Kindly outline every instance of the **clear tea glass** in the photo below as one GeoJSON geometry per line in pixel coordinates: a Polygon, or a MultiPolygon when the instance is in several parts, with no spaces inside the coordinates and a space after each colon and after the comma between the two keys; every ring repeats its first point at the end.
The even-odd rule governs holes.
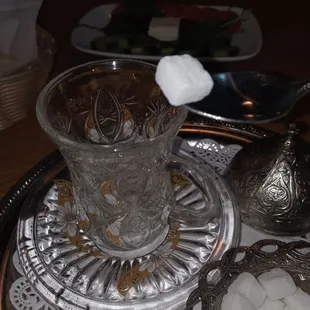
{"type": "Polygon", "coordinates": [[[116,257],[131,258],[144,255],[160,245],[166,237],[169,229],[168,217],[173,216],[181,221],[207,222],[215,214],[218,207],[218,197],[205,175],[192,163],[171,154],[174,140],[187,115],[185,108],[175,108],[169,104],[155,81],[156,66],[142,62],[127,60],[104,60],[81,65],[63,73],[51,81],[40,94],[37,105],[37,117],[42,127],[58,146],[66,161],[71,176],[77,213],[75,218],[66,219],[77,222],[86,235],[104,252],[116,257]],[[170,178],[170,170],[186,174],[201,191],[202,195],[192,211],[186,210],[181,206],[176,206],[174,193],[170,178]]]}

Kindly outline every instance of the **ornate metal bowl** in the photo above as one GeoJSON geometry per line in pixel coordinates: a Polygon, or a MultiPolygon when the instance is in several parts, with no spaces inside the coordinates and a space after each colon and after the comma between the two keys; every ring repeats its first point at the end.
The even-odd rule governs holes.
{"type": "Polygon", "coordinates": [[[199,281],[199,287],[191,293],[187,303],[187,310],[193,309],[194,305],[201,301],[202,305],[201,310],[220,310],[223,296],[227,293],[228,288],[233,281],[243,272],[251,272],[255,277],[274,268],[281,268],[289,272],[295,281],[295,283],[305,291],[310,293],[310,244],[306,242],[300,241],[286,243],[276,240],[262,240],[249,247],[243,246],[236,249],[230,249],[224,254],[221,260],[212,262],[206,265],[201,271],[199,281]]]}
{"type": "Polygon", "coordinates": [[[309,164],[310,144],[304,141],[300,136],[300,125],[292,123],[288,125],[288,130],[286,134],[282,136],[275,136],[261,139],[245,146],[234,158],[225,172],[225,179],[230,186],[236,197],[237,203],[241,216],[243,222],[252,227],[256,228],[269,234],[290,236],[295,235],[302,235],[310,231],[310,181],[309,164]]]}

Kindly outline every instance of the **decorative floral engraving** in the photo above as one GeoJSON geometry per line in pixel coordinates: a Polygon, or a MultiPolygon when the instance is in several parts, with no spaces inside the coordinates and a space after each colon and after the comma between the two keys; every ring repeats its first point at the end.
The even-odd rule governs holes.
{"type": "MultiPolygon", "coordinates": [[[[59,85],[58,92],[51,100],[51,117],[54,127],[67,138],[77,143],[71,146],[60,143],[60,149],[69,167],[75,199],[75,206],[79,222],[87,221],[84,231],[103,251],[108,249],[112,251],[137,249],[146,246],[157,238],[165,229],[169,212],[175,204],[171,183],[165,166],[171,154],[172,142],[187,114],[185,110],[172,107],[167,101],[154,79],[155,67],[114,70],[103,68],[97,68],[93,71],[70,77],[59,85]],[[158,136],[169,130],[169,135],[162,138],[158,136]],[[158,142],[150,143],[150,139],[158,137],[158,142]],[[115,233],[116,222],[118,226],[118,234],[115,233]],[[138,147],[137,142],[146,142],[138,147]],[[110,229],[114,224],[114,234],[110,229]],[[95,148],[102,144],[103,148],[95,148]]],[[[74,223],[63,222],[63,228],[73,236],[74,232],[74,223]]],[[[70,211],[67,204],[63,208],[62,219],[67,220],[70,211]]]]}

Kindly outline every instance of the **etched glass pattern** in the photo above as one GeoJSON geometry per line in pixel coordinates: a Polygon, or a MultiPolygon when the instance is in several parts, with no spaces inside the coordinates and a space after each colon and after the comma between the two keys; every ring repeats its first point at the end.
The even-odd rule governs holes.
{"type": "MultiPolygon", "coordinates": [[[[169,230],[168,217],[175,205],[175,200],[167,166],[172,170],[186,170],[186,164],[170,163],[173,141],[187,114],[185,109],[172,107],[165,98],[154,79],[156,67],[145,63],[125,61],[103,61],[86,64],[69,70],[50,82],[40,95],[37,107],[37,115],[41,125],[58,145],[68,165],[72,179],[74,202],[76,206],[76,214],[64,212],[61,216],[68,222],[74,223],[78,220],[81,229],[104,252],[118,257],[131,258],[148,253],[163,242],[169,230]]],[[[210,213],[205,209],[216,209],[219,203],[210,183],[208,191],[204,190],[205,196],[200,195],[195,198],[197,202],[196,215],[197,221],[210,219],[210,213]]],[[[204,177],[196,177],[198,183],[206,187],[204,177]]],[[[188,212],[183,210],[187,217],[188,212]]]]}

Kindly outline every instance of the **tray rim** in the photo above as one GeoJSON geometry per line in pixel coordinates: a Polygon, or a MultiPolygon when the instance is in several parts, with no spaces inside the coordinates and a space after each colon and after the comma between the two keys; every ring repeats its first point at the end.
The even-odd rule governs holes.
{"type": "MultiPolygon", "coordinates": [[[[5,233],[9,233],[8,240],[2,253],[0,247],[0,310],[3,310],[3,298],[2,293],[4,286],[4,281],[9,259],[10,250],[14,241],[13,237],[16,227],[17,221],[13,224],[13,228],[10,232],[6,232],[14,217],[18,218],[20,211],[19,209],[31,189],[49,170],[53,169],[59,165],[62,169],[65,165],[61,154],[58,150],[49,154],[28,171],[7,193],[0,201],[0,237],[3,237],[5,233]]],[[[253,140],[276,135],[274,132],[256,126],[245,124],[236,124],[212,120],[195,116],[185,122],[180,130],[180,135],[185,134],[213,135],[222,136],[233,140],[237,140],[241,143],[245,144],[249,143],[253,140]]]]}
{"type": "Polygon", "coordinates": [[[4,281],[6,273],[6,270],[8,265],[9,257],[11,250],[12,245],[15,240],[13,237],[15,232],[15,230],[14,230],[11,236],[7,245],[7,247],[2,258],[2,260],[0,260],[0,309],[2,309],[3,303],[3,294],[2,294],[4,287],[4,281]]]}

